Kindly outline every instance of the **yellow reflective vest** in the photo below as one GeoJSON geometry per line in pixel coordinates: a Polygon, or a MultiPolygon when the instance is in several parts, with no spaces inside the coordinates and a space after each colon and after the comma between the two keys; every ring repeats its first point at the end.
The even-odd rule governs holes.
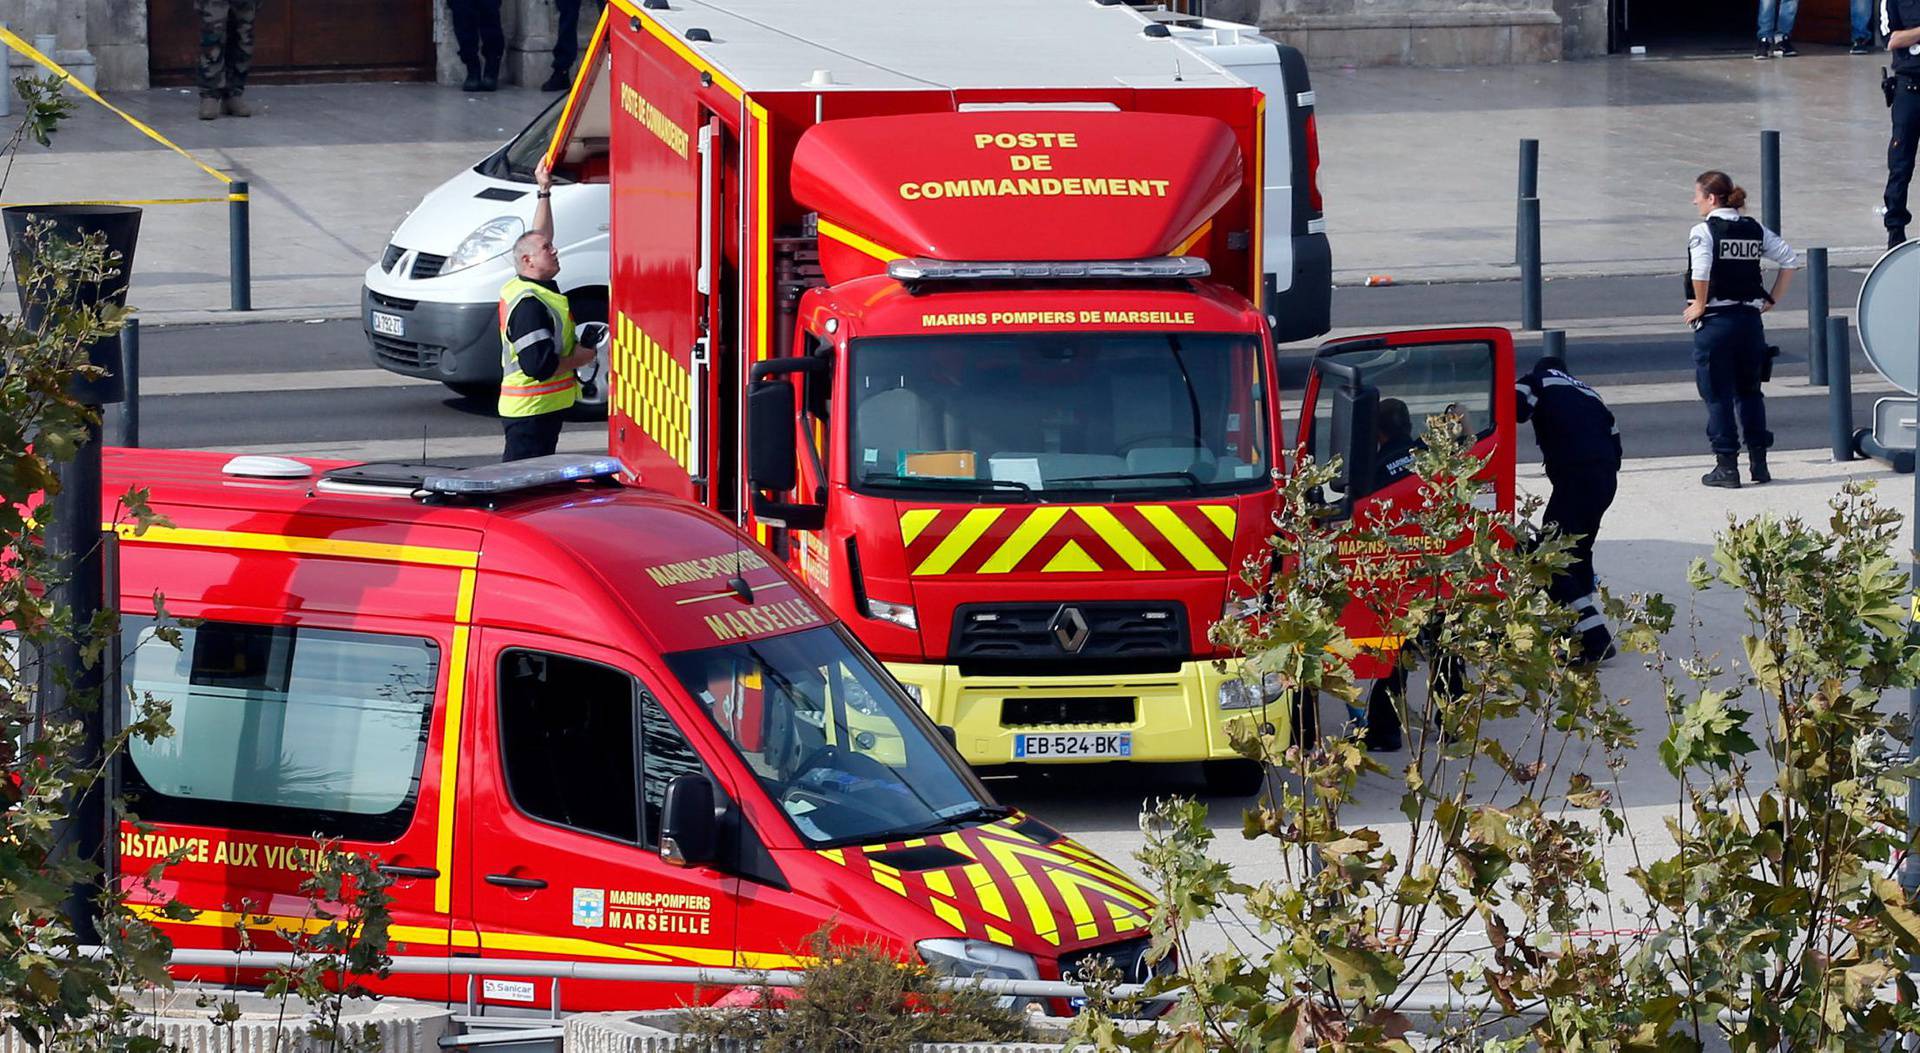
{"type": "Polygon", "coordinates": [[[562,358],[572,354],[576,345],[575,331],[567,298],[564,294],[517,275],[503,287],[498,308],[503,377],[498,404],[498,415],[509,418],[528,417],[564,410],[574,405],[578,397],[579,383],[573,370],[563,368],[546,381],[537,381],[520,370],[517,356],[522,347],[544,339],[554,339],[562,358]],[[548,309],[554,328],[527,334],[517,344],[508,337],[507,323],[514,309],[525,297],[535,297],[548,309]]]}

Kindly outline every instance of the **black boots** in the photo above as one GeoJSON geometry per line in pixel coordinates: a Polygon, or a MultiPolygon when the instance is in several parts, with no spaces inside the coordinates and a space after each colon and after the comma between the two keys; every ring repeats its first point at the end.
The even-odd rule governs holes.
{"type": "Polygon", "coordinates": [[[1907,239],[1905,227],[1888,228],[1887,248],[1892,249],[1904,244],[1907,239]]]}
{"type": "Polygon", "coordinates": [[[1736,454],[1716,454],[1716,468],[1702,477],[1702,484],[1709,487],[1739,488],[1741,484],[1736,454]]]}
{"type": "Polygon", "coordinates": [[[1772,478],[1766,462],[1766,452],[1762,450],[1749,450],[1749,471],[1751,482],[1755,484],[1763,484],[1771,482],[1772,478]]]}
{"type": "Polygon", "coordinates": [[[470,62],[466,64],[466,76],[461,86],[462,92],[473,93],[483,91],[481,69],[478,64],[470,62]]]}
{"type": "Polygon", "coordinates": [[[572,78],[567,70],[555,69],[539,89],[544,92],[558,92],[567,90],[571,86],[572,78]]]}
{"type": "Polygon", "coordinates": [[[486,59],[480,80],[479,90],[485,92],[494,92],[498,87],[501,59],[498,55],[486,59]]]}

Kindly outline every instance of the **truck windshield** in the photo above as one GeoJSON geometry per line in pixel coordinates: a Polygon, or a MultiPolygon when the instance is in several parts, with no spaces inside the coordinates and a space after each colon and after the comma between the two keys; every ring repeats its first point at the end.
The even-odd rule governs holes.
{"type": "MultiPolygon", "coordinates": [[[[535,168],[550,145],[555,130],[564,112],[565,95],[551,104],[509,142],[481,162],[475,169],[481,174],[499,179],[529,183],[533,182],[535,168]]],[[[566,181],[556,176],[557,181],[566,181]]]]}
{"type": "Polygon", "coordinates": [[[711,717],[806,841],[817,846],[899,840],[1007,815],[991,802],[979,782],[936,743],[934,729],[885,675],[830,626],[804,632],[666,656],[670,669],[711,717]]]}
{"type": "Polygon", "coordinates": [[[1164,497],[1248,491],[1263,485],[1270,470],[1265,381],[1259,340],[1229,333],[1046,333],[856,339],[850,344],[851,484],[862,492],[980,493],[983,500],[1021,501],[1066,493],[1073,499],[1146,491],[1164,497]]]}

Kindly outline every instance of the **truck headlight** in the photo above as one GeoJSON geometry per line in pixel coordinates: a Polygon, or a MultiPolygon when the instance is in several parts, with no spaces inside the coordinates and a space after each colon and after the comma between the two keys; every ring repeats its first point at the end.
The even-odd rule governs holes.
{"type": "Polygon", "coordinates": [[[899,604],[868,598],[866,602],[866,612],[869,617],[888,622],[912,630],[917,630],[917,613],[911,605],[899,604]]]}
{"type": "Polygon", "coordinates": [[[1221,710],[1236,710],[1253,709],[1278,700],[1284,691],[1279,675],[1270,673],[1262,677],[1258,688],[1243,678],[1236,677],[1223,682],[1218,689],[1218,701],[1221,710]]]}
{"type": "Polygon", "coordinates": [[[483,223],[461,241],[443,265],[439,274],[443,275],[468,268],[506,253],[527,230],[524,221],[516,216],[498,216],[483,223]]]}
{"type": "Polygon", "coordinates": [[[924,962],[937,973],[949,976],[990,979],[1037,980],[1039,976],[1037,961],[1030,955],[991,943],[967,939],[931,939],[918,942],[916,947],[924,962]]]}

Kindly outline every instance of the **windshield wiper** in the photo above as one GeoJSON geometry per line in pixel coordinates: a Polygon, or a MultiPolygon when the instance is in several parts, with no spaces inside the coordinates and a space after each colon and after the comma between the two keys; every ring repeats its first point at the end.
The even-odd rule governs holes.
{"type": "Polygon", "coordinates": [[[1135,473],[1122,473],[1059,478],[1048,481],[1052,483],[1122,481],[1156,479],[1184,479],[1195,492],[1204,484],[1193,472],[1184,470],[1170,470],[1170,471],[1135,473]]]}
{"type": "Polygon", "coordinates": [[[1013,809],[1003,805],[993,805],[981,804],[964,812],[949,816],[939,817],[915,834],[921,834],[941,830],[954,830],[975,822],[985,823],[997,821],[1013,814],[1013,809]]]}
{"type": "Polygon", "coordinates": [[[1031,493],[1033,488],[1027,484],[1014,480],[961,478],[957,477],[904,477],[883,475],[865,477],[861,481],[864,485],[900,488],[950,489],[971,491],[1009,489],[1024,493],[1031,493]]]}

